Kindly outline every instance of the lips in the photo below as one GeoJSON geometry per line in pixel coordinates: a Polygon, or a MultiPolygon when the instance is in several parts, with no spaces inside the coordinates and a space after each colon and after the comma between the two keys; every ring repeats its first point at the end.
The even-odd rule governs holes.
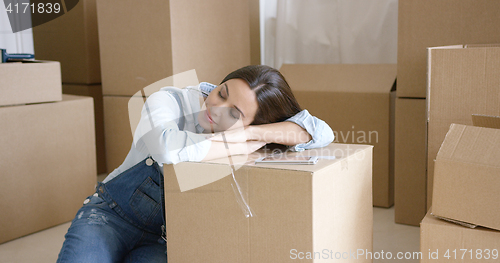
{"type": "Polygon", "coordinates": [[[216,124],[214,120],[213,122],[213,118],[212,120],[208,107],[205,113],[206,117],[211,124],[216,124]]]}

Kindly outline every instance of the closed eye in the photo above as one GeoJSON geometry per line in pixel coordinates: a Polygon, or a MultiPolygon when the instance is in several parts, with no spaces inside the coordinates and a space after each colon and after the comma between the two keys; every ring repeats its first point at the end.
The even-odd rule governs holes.
{"type": "MultiPolygon", "coordinates": [[[[234,108],[230,110],[230,113],[231,117],[236,118],[234,119],[239,119],[240,117],[240,112],[236,109],[234,108]]],[[[218,93],[219,97],[223,99],[227,99],[222,95],[222,88],[218,93]]]]}
{"type": "MultiPolygon", "coordinates": [[[[240,115],[242,115],[244,119],[245,117],[245,116],[241,110],[240,110],[235,104],[234,109],[231,109],[230,114],[233,118],[238,119],[240,118],[240,115]],[[235,110],[237,111],[234,111],[235,110]]],[[[221,88],[218,93],[219,97],[225,100],[226,99],[222,94],[222,89],[224,88],[221,88]]],[[[228,87],[226,83],[224,83],[225,89],[226,87],[226,93],[228,97],[229,95],[228,87]]]]}

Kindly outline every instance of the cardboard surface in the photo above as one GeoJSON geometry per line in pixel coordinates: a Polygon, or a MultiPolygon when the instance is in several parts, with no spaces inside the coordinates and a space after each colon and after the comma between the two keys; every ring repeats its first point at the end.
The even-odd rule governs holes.
{"type": "Polygon", "coordinates": [[[426,98],[426,89],[427,47],[461,44],[463,43],[474,44],[500,43],[500,36],[497,25],[500,24],[500,2],[487,0],[401,0],[398,4],[398,92],[398,97],[426,98]]]}
{"type": "Polygon", "coordinates": [[[1,135],[0,142],[4,150],[0,159],[0,209],[1,213],[0,220],[0,243],[72,220],[85,198],[92,193],[96,182],[96,168],[93,105],[91,97],[64,95],[62,102],[5,107],[0,108],[1,135]]]}
{"type": "MultiPolygon", "coordinates": [[[[104,116],[105,147],[106,153],[106,160],[108,172],[111,172],[123,163],[129,151],[133,141],[132,133],[129,120],[128,103],[131,98],[123,96],[103,96],[104,116]]],[[[139,97],[134,99],[143,100],[139,97]]]]}
{"type": "Polygon", "coordinates": [[[68,94],[84,96],[89,96],[93,98],[94,104],[95,128],[96,149],[97,167],[97,173],[99,174],[107,172],[106,163],[105,147],[104,136],[104,124],[103,107],[103,103],[102,86],[98,84],[99,85],[85,85],[67,84],[63,84],[62,88],[64,94],[68,94]]]}
{"type": "Polygon", "coordinates": [[[391,133],[395,129],[393,124],[395,96],[394,91],[391,92],[396,76],[396,65],[390,64],[344,65],[327,64],[323,65],[291,64],[284,64],[280,70],[285,77],[302,108],[306,109],[313,115],[323,120],[330,125],[336,136],[335,142],[346,143],[374,144],[373,180],[373,202],[375,206],[388,207],[393,206],[394,200],[393,145],[391,148],[391,133]]]}
{"type": "Polygon", "coordinates": [[[452,123],[472,125],[472,114],[500,116],[500,46],[492,47],[465,47],[459,48],[455,46],[449,48],[445,47],[429,48],[429,82],[427,103],[428,133],[428,154],[427,158],[428,172],[428,207],[431,205],[434,167],[434,159],[452,123]]]}
{"type": "Polygon", "coordinates": [[[395,159],[395,222],[410,225],[418,226],[426,213],[426,201],[427,197],[426,190],[427,186],[426,173],[426,138],[427,130],[425,113],[426,103],[426,99],[414,99],[398,98],[396,101],[396,114],[395,159]]]}
{"type": "Polygon", "coordinates": [[[33,38],[34,42],[35,58],[39,59],[60,61],[61,65],[62,79],[63,83],[95,84],[101,82],[101,77],[96,10],[96,0],[82,0],[77,2],[77,5],[67,13],[56,19],[33,28],[33,38]]]}
{"type": "MultiPolygon", "coordinates": [[[[260,156],[256,154],[249,156],[247,164],[235,171],[235,176],[249,205],[254,213],[254,217],[246,218],[237,202],[232,186],[234,182],[229,170],[226,160],[197,163],[193,161],[164,166],[167,218],[168,260],[174,262],[195,262],[202,258],[207,262],[295,262],[300,251],[305,258],[307,253],[330,251],[343,253],[360,249],[372,251],[373,223],[373,215],[371,187],[372,146],[361,145],[331,144],[324,148],[303,152],[303,155],[324,155],[336,156],[336,160],[319,160],[317,165],[256,165],[251,161],[260,156]],[[179,176],[209,175],[213,173],[223,173],[227,175],[221,179],[192,190],[181,192],[178,183],[179,176]]],[[[316,259],[302,260],[309,262],[333,262],[338,261],[327,252],[329,258],[316,259]]],[[[372,262],[361,257],[348,262],[372,262]]]]}
{"type": "Polygon", "coordinates": [[[432,213],[438,216],[495,229],[500,230],[500,212],[497,208],[500,197],[500,162],[500,129],[476,127],[456,124],[452,124],[439,151],[435,163],[432,213]]]}
{"type": "Polygon", "coordinates": [[[439,263],[443,262],[478,262],[487,261],[494,262],[498,261],[499,256],[500,238],[500,231],[497,231],[480,227],[472,229],[436,218],[428,212],[420,226],[421,231],[420,248],[422,255],[420,262],[424,263],[429,262],[439,263]]]}
{"type": "Polygon", "coordinates": [[[214,1],[195,0],[183,1],[171,1],[151,0],[146,2],[114,0],[98,0],[97,3],[103,91],[104,95],[127,95],[131,96],[148,85],[162,79],[184,71],[195,69],[199,80],[218,84],[230,72],[251,63],[250,38],[250,20],[249,1],[234,1],[230,0],[214,1]]]}
{"type": "Polygon", "coordinates": [[[261,60],[260,35],[260,0],[249,0],[250,30],[250,38],[251,60],[251,65],[257,65],[261,64],[261,60]]]}
{"type": "Polygon", "coordinates": [[[18,62],[0,63],[0,106],[22,104],[56,101],[62,101],[61,84],[61,72],[59,62],[51,61],[26,61],[24,62],[18,62]]]}
{"type": "Polygon", "coordinates": [[[472,117],[472,121],[474,126],[479,127],[492,128],[496,129],[500,129],[500,118],[499,116],[495,116],[481,115],[473,114],[472,117]]]}

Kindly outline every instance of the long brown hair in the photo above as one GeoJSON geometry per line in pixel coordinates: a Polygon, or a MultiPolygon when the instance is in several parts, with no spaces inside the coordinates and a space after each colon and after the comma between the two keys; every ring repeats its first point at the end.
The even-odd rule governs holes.
{"type": "Polygon", "coordinates": [[[254,120],[251,125],[265,124],[279,122],[286,120],[301,111],[301,108],[293,94],[290,87],[281,73],[277,70],[271,67],[264,65],[251,65],[239,69],[232,72],[225,77],[221,84],[227,81],[227,80],[239,78],[244,80],[256,94],[258,105],[258,109],[254,120]]]}

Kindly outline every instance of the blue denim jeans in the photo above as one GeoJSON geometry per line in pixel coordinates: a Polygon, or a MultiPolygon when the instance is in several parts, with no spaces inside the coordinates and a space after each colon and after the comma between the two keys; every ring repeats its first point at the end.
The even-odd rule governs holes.
{"type": "Polygon", "coordinates": [[[86,199],[83,206],[77,213],[67,233],[57,262],[101,262],[167,262],[166,243],[162,237],[163,213],[163,176],[157,163],[147,158],[105,184],[100,183],[95,194],[86,199]]]}

